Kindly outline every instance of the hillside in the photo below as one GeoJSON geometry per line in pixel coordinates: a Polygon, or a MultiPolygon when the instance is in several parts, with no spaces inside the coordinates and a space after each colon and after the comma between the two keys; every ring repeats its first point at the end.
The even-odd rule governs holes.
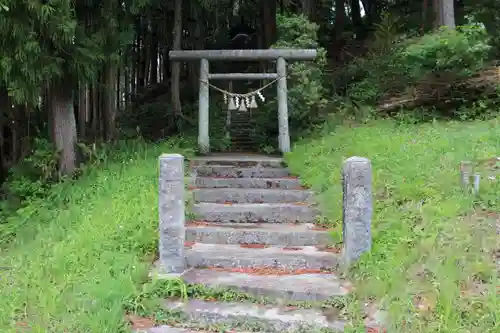
{"type": "MultiPolygon", "coordinates": [[[[293,171],[319,192],[326,217],[324,223],[338,225],[340,218],[340,167],[343,159],[353,155],[368,156],[373,162],[376,200],[373,236],[375,241],[373,253],[362,260],[353,272],[360,284],[356,286],[356,303],[372,298],[381,299],[390,311],[392,324],[403,332],[494,332],[499,311],[494,285],[496,277],[491,253],[497,245],[491,223],[499,216],[498,187],[486,190],[475,199],[460,192],[457,167],[460,160],[498,156],[500,144],[500,128],[497,120],[462,123],[439,123],[411,126],[389,121],[370,122],[364,125],[346,124],[335,127],[325,127],[321,135],[298,142],[293,151],[287,158],[293,171]]],[[[163,294],[152,293],[145,299],[138,297],[145,289],[140,285],[147,280],[147,271],[157,246],[157,156],[163,152],[175,152],[190,155],[192,151],[174,142],[167,142],[157,145],[137,145],[120,153],[76,181],[56,186],[49,198],[32,203],[10,219],[11,224],[19,227],[15,241],[1,252],[2,277],[0,281],[0,327],[2,332],[13,332],[22,327],[31,327],[34,332],[126,332],[125,308],[139,309],[142,314],[163,294]]],[[[168,314],[152,314],[151,319],[141,318],[143,324],[154,319],[168,321],[168,314]]],[[[161,292],[176,296],[182,291],[177,287],[161,292]]]]}

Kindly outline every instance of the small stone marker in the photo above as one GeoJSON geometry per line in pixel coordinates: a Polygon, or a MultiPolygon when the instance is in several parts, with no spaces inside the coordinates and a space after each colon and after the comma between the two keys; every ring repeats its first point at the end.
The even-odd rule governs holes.
{"type": "Polygon", "coordinates": [[[369,159],[361,157],[351,157],[345,161],[343,168],[343,230],[344,258],[346,265],[355,261],[365,252],[371,251],[371,224],[373,208],[372,203],[372,176],[371,163],[369,159]]]}
{"type": "Polygon", "coordinates": [[[160,273],[167,274],[180,274],[184,272],[185,268],[185,257],[184,252],[185,230],[184,173],[184,156],[177,154],[162,154],[159,159],[160,166],[159,171],[159,234],[160,273]]]}
{"type": "Polygon", "coordinates": [[[462,186],[466,189],[468,189],[470,182],[470,177],[473,171],[473,167],[472,162],[468,161],[461,161],[460,166],[460,172],[461,182],[462,186]]]}

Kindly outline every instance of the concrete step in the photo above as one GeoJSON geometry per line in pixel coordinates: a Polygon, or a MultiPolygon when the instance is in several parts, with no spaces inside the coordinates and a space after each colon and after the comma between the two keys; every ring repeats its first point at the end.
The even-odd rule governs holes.
{"type": "Polygon", "coordinates": [[[145,328],[136,330],[134,330],[134,333],[207,333],[205,332],[196,330],[192,330],[183,328],[179,328],[166,325],[163,325],[154,327],[149,328],[145,328]]]}
{"type": "Polygon", "coordinates": [[[201,166],[193,168],[193,172],[196,176],[205,177],[213,177],[236,178],[279,178],[288,177],[290,174],[289,170],[285,168],[261,168],[257,167],[247,168],[241,168],[232,166],[211,165],[207,166],[201,166]]]}
{"type": "Polygon", "coordinates": [[[284,167],[284,163],[283,159],[279,157],[275,157],[264,155],[242,154],[215,154],[201,157],[197,157],[190,160],[192,166],[203,165],[231,165],[243,167],[252,167],[256,166],[265,167],[275,167],[279,168],[284,167]]]}
{"type": "MultiPolygon", "coordinates": [[[[134,333],[212,333],[214,332],[206,331],[202,331],[195,328],[191,329],[174,327],[166,325],[162,325],[160,326],[144,329],[135,330],[134,333]]],[[[231,331],[231,333],[240,333],[236,331],[235,331],[231,331]]]]}
{"type": "Polygon", "coordinates": [[[186,262],[188,267],[195,268],[215,267],[220,268],[252,268],[267,267],[287,270],[310,269],[318,269],[335,270],[339,265],[341,258],[339,253],[324,251],[312,246],[298,247],[270,247],[260,246],[256,247],[241,245],[211,244],[196,243],[192,244],[187,243],[186,248],[186,262]]]}
{"type": "Polygon", "coordinates": [[[343,332],[345,325],[345,321],[341,318],[335,319],[331,319],[329,315],[322,310],[318,309],[298,309],[290,307],[252,304],[246,303],[216,302],[197,300],[178,301],[164,300],[163,307],[171,313],[178,313],[189,321],[204,326],[224,325],[236,329],[267,332],[292,332],[296,333],[303,332],[316,332],[321,329],[328,329],[339,332],[343,332]]]}
{"type": "Polygon", "coordinates": [[[293,224],[289,225],[277,224],[235,223],[191,223],[186,225],[186,241],[214,244],[259,244],[289,246],[306,246],[329,245],[332,240],[327,230],[314,230],[314,224],[293,224]]]}
{"type": "MultiPolygon", "coordinates": [[[[258,275],[212,269],[193,269],[186,272],[182,277],[184,281],[190,284],[199,284],[211,288],[231,289],[249,294],[282,300],[295,301],[308,301],[315,302],[324,301],[332,297],[341,297],[347,295],[352,289],[352,285],[348,282],[341,279],[336,274],[326,273],[285,275],[281,275],[274,273],[274,275],[258,275]]],[[[269,274],[273,274],[271,269],[269,274]]]]}
{"type": "Polygon", "coordinates": [[[258,189],[226,188],[204,188],[200,189],[196,189],[192,191],[194,203],[204,202],[213,203],[292,203],[303,202],[312,203],[313,199],[313,192],[308,190],[258,189]]]}
{"type": "Polygon", "coordinates": [[[198,188],[252,188],[269,189],[273,188],[290,189],[302,189],[299,180],[294,178],[224,178],[202,177],[196,177],[194,181],[194,186],[198,188]]]}
{"type": "Polygon", "coordinates": [[[315,223],[319,213],[316,208],[303,204],[280,203],[236,204],[200,203],[195,203],[192,208],[192,212],[196,217],[197,220],[212,222],[223,222],[263,223],[315,223]]]}

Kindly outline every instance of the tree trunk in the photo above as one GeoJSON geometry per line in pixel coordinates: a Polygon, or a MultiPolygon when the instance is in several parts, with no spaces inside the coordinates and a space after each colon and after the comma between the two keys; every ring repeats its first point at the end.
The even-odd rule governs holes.
{"type": "Polygon", "coordinates": [[[7,109],[11,108],[11,105],[7,90],[4,88],[0,88],[0,185],[6,179],[7,173],[6,162],[5,164],[6,158],[4,150],[4,134],[5,136],[4,129],[7,109]]]}
{"type": "Polygon", "coordinates": [[[335,0],[335,14],[334,31],[334,35],[332,39],[332,45],[330,50],[330,54],[332,58],[339,61],[343,61],[341,54],[341,50],[344,44],[344,40],[343,35],[345,24],[346,17],[345,8],[345,0],[335,0]]]}
{"type": "Polygon", "coordinates": [[[441,8],[440,12],[442,16],[442,25],[452,29],[456,28],[455,27],[455,21],[454,4],[454,0],[441,0],[441,8]]]}
{"type": "Polygon", "coordinates": [[[155,84],[158,83],[158,43],[159,45],[158,38],[158,26],[155,22],[152,25],[150,49],[150,78],[151,84],[155,84]]]}
{"type": "Polygon", "coordinates": [[[433,0],[433,7],[435,16],[434,19],[434,28],[438,28],[442,26],[446,26],[450,28],[455,28],[454,11],[454,0],[433,0]]]}
{"type": "Polygon", "coordinates": [[[123,99],[124,99],[123,103],[124,103],[123,107],[126,108],[128,107],[129,102],[129,98],[131,82],[130,83],[131,78],[129,74],[130,73],[130,69],[128,63],[129,62],[127,62],[124,68],[124,80],[123,99]]]}
{"type": "Polygon", "coordinates": [[[360,40],[364,39],[365,35],[364,34],[364,29],[363,22],[361,16],[361,10],[359,2],[359,0],[351,0],[351,18],[353,26],[355,33],[355,38],[356,40],[360,40]]]}
{"type": "Polygon", "coordinates": [[[102,106],[103,116],[104,138],[106,141],[110,141],[114,140],[116,132],[116,116],[117,112],[116,93],[116,76],[117,70],[115,64],[106,64],[103,75],[103,83],[102,106]]]}
{"type": "MultiPolygon", "coordinates": [[[[277,25],[276,21],[277,7],[277,1],[261,1],[261,21],[258,25],[258,34],[261,39],[259,42],[259,46],[264,49],[268,49],[276,42],[277,38],[277,25]]],[[[261,72],[267,72],[271,65],[270,61],[260,61],[261,72]]],[[[266,84],[266,81],[263,81],[262,84],[266,84]]]]}
{"type": "Polygon", "coordinates": [[[100,95],[96,84],[92,84],[91,87],[90,94],[91,92],[91,106],[92,124],[91,129],[92,127],[92,133],[94,141],[95,141],[100,138],[100,128],[101,130],[100,121],[100,112],[99,103],[100,95]]]}
{"type": "Polygon", "coordinates": [[[79,99],[78,116],[79,138],[86,138],[86,126],[89,119],[89,95],[88,86],[84,83],[80,83],[79,90],[79,99]]]}
{"type": "Polygon", "coordinates": [[[145,65],[145,72],[144,76],[145,80],[145,87],[149,86],[151,83],[151,69],[153,65],[151,61],[151,55],[152,33],[151,25],[152,23],[152,17],[151,10],[148,10],[147,12],[145,25],[144,30],[143,54],[145,65]]]}
{"type": "Polygon", "coordinates": [[[74,112],[73,97],[73,91],[71,85],[63,81],[51,83],[49,92],[50,96],[50,112],[52,123],[51,137],[56,149],[59,154],[59,171],[61,175],[67,175],[73,173],[76,169],[76,154],[75,149],[77,141],[77,136],[76,121],[74,112]]]}
{"type": "MultiPolygon", "coordinates": [[[[301,4],[303,12],[303,14],[310,20],[308,21],[314,22],[316,11],[316,1],[314,0],[301,0],[301,4]]],[[[271,1],[274,2],[274,7],[276,7],[276,1],[271,1]]],[[[266,3],[269,1],[265,1],[265,6],[269,5],[266,3]]]]}
{"type": "Polygon", "coordinates": [[[345,0],[335,0],[335,26],[334,24],[335,30],[335,40],[338,41],[342,39],[345,23],[346,14],[345,11],[345,0]]]}
{"type": "Polygon", "coordinates": [[[421,34],[423,35],[425,33],[427,17],[428,7],[428,0],[423,0],[422,6],[423,4],[422,13],[422,17],[421,30],[421,34]]]}
{"type": "MultiPolygon", "coordinates": [[[[176,117],[182,114],[182,107],[180,99],[180,62],[174,62],[171,66],[171,88],[172,110],[175,117],[176,117]]],[[[181,50],[182,34],[182,0],[175,0],[174,9],[174,17],[173,40],[173,50],[181,50]]]]}
{"type": "MultiPolygon", "coordinates": [[[[269,48],[276,42],[277,36],[276,14],[277,14],[277,1],[263,1],[262,8],[262,15],[264,31],[263,37],[264,41],[264,48],[269,48]]],[[[313,3],[314,5],[314,1],[310,1],[313,3]]]]}
{"type": "Polygon", "coordinates": [[[147,61],[146,56],[146,49],[144,44],[146,37],[147,32],[144,28],[144,23],[142,19],[138,17],[137,28],[137,57],[138,61],[137,68],[137,90],[144,87],[146,82],[146,65],[147,61]]]}
{"type": "MultiPolygon", "coordinates": [[[[194,32],[190,34],[190,38],[189,43],[194,50],[202,50],[204,46],[204,42],[206,35],[202,33],[203,27],[203,19],[201,11],[197,6],[191,6],[191,15],[195,20],[189,30],[194,32]]],[[[199,62],[188,62],[187,65],[188,78],[189,86],[193,92],[193,93],[189,95],[189,98],[196,98],[200,84],[199,79],[200,70],[200,66],[199,62]]],[[[185,95],[182,96],[186,99],[185,95]]]]}

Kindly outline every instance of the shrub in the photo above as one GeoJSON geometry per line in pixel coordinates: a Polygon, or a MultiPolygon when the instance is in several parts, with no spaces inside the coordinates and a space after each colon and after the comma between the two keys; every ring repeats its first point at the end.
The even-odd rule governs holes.
{"type": "Polygon", "coordinates": [[[392,47],[379,52],[374,52],[366,58],[356,59],[337,76],[337,81],[346,86],[344,94],[359,103],[373,105],[385,97],[395,96],[407,93],[413,88],[433,90],[433,86],[440,84],[444,87],[458,80],[470,77],[485,68],[489,58],[490,52],[489,38],[483,25],[471,23],[465,26],[460,26],[455,29],[448,29],[444,28],[423,36],[394,42],[392,47]]]}
{"type": "Polygon", "coordinates": [[[403,52],[403,59],[406,63],[411,64],[411,74],[414,79],[418,80],[432,73],[443,75],[450,75],[453,77],[468,77],[484,68],[491,47],[488,43],[488,36],[483,26],[472,24],[467,26],[462,26],[455,29],[443,28],[432,34],[425,35],[415,43],[409,45],[403,52]]]}
{"type": "Polygon", "coordinates": [[[277,15],[277,25],[279,40],[272,46],[275,48],[292,48],[317,49],[318,55],[314,62],[297,62],[290,65],[288,69],[289,78],[288,99],[290,113],[290,117],[299,124],[317,114],[317,111],[326,106],[327,102],[325,98],[324,75],[327,63],[326,56],[326,50],[319,46],[318,37],[318,32],[319,26],[315,23],[311,22],[303,15],[293,15],[289,16],[281,15],[277,15]]]}
{"type": "MultiPolygon", "coordinates": [[[[318,37],[318,25],[309,21],[304,15],[285,15],[277,14],[278,41],[271,47],[276,48],[288,48],[317,49],[318,57],[312,62],[296,62],[289,65],[287,81],[288,85],[288,104],[290,128],[293,136],[307,128],[313,122],[318,122],[322,120],[321,113],[327,104],[325,97],[326,93],[324,82],[324,75],[327,63],[326,56],[326,50],[319,46],[318,37]]],[[[271,146],[276,146],[278,129],[277,118],[277,104],[275,99],[270,98],[271,102],[263,104],[258,113],[257,126],[257,135],[259,142],[262,142],[262,148],[269,150],[271,146]]],[[[275,96],[275,88],[269,90],[275,96]]]]}

